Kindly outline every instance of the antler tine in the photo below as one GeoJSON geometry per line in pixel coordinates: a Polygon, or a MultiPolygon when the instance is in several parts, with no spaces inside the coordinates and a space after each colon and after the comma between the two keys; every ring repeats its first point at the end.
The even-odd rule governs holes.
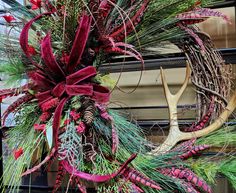
{"type": "Polygon", "coordinates": [[[161,78],[165,94],[165,96],[167,100],[168,105],[175,103],[176,103],[176,106],[179,100],[182,95],[188,84],[189,79],[191,74],[191,71],[189,63],[187,62],[186,70],[186,74],[184,82],[182,86],[179,91],[175,94],[172,94],[169,89],[164,72],[161,66],[161,69],[160,67],[161,74],[161,78]]]}
{"type": "Polygon", "coordinates": [[[186,73],[184,82],[182,86],[178,92],[177,91],[176,98],[179,100],[186,88],[188,84],[190,76],[191,76],[191,69],[188,61],[186,61],[186,65],[187,63],[186,68],[186,73]]]}
{"type": "Polygon", "coordinates": [[[218,129],[226,122],[229,117],[233,112],[236,108],[236,90],[235,90],[232,97],[231,98],[228,104],[225,109],[220,115],[212,124],[205,128],[201,130],[193,132],[181,132],[181,140],[186,140],[190,139],[194,137],[194,138],[198,138],[206,135],[218,129]]]}
{"type": "Polygon", "coordinates": [[[170,150],[181,138],[181,132],[179,129],[177,114],[177,105],[179,100],[187,86],[190,76],[191,72],[189,64],[187,62],[186,74],[184,82],[182,86],[179,91],[175,95],[171,94],[170,90],[169,90],[164,72],[162,68],[161,69],[161,77],[164,90],[166,99],[168,104],[169,114],[170,124],[170,128],[168,136],[164,143],[149,153],[152,154],[157,154],[170,150]]]}
{"type": "Polygon", "coordinates": [[[170,128],[169,133],[165,141],[159,146],[155,149],[150,152],[149,154],[156,155],[167,152],[179,142],[185,140],[187,140],[204,136],[220,128],[233,112],[236,108],[236,89],[234,92],[227,106],[223,112],[221,114],[212,124],[205,128],[201,130],[193,132],[184,132],[180,131],[177,118],[177,103],[179,99],[183,93],[187,85],[190,75],[190,68],[188,64],[187,63],[186,75],[184,83],[181,88],[176,95],[172,95],[169,90],[164,74],[163,70],[161,68],[161,73],[163,85],[165,92],[166,97],[168,104],[170,119],[170,128]]]}
{"type": "Polygon", "coordinates": [[[165,75],[165,74],[162,67],[160,67],[160,70],[162,83],[164,90],[165,95],[168,105],[169,103],[171,100],[171,99],[173,96],[170,91],[169,89],[165,75]]]}

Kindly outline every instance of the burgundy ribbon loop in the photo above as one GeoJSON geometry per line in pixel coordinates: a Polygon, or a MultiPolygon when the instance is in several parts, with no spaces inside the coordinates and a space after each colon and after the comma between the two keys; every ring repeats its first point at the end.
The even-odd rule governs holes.
{"type": "Polygon", "coordinates": [[[33,80],[37,85],[38,86],[49,89],[50,88],[55,84],[55,83],[50,80],[44,76],[37,72],[31,72],[27,75],[32,79],[30,80],[33,80]]]}
{"type": "Polygon", "coordinates": [[[93,77],[97,75],[97,72],[95,68],[91,66],[89,66],[87,67],[82,69],[66,77],[66,81],[67,85],[73,85],[85,80],[89,78],[93,77]]]}
{"type": "Polygon", "coordinates": [[[94,84],[93,87],[93,94],[92,98],[96,101],[100,103],[107,103],[109,101],[110,93],[109,94],[109,89],[108,89],[105,87],[98,85],[94,84]]]}
{"type": "MultiPolygon", "coordinates": [[[[52,87],[48,90],[41,93],[38,93],[36,96],[41,103],[45,102],[52,98],[53,97],[59,97],[57,98],[65,97],[69,97],[78,95],[82,95],[91,96],[92,99],[100,103],[105,103],[109,101],[109,95],[110,97],[109,91],[108,89],[102,86],[95,84],[91,84],[89,80],[90,78],[95,76],[96,74],[96,69],[93,67],[89,66],[70,75],[66,77],[66,81],[63,81],[59,83],[55,86],[51,85],[52,87]],[[85,82],[88,81],[88,83],[85,82]]],[[[46,86],[47,80],[40,76],[40,82],[36,81],[41,85],[45,84],[46,86]]],[[[47,89],[49,85],[47,83],[47,89]]]]}
{"type": "Polygon", "coordinates": [[[36,94],[36,98],[41,102],[47,100],[47,98],[51,96],[51,91],[50,90],[46,90],[48,91],[38,93],[36,94]]]}
{"type": "Polygon", "coordinates": [[[47,34],[45,38],[42,40],[41,45],[41,53],[42,59],[43,59],[45,64],[49,70],[52,74],[58,77],[65,77],[65,74],[58,63],[57,63],[56,59],[53,54],[52,48],[51,39],[49,34],[47,34]]]}
{"type": "Polygon", "coordinates": [[[66,85],[64,81],[59,83],[53,88],[53,89],[51,93],[52,95],[56,97],[60,97],[64,94],[66,85]]]}
{"type": "Polygon", "coordinates": [[[85,95],[90,96],[92,96],[93,92],[93,87],[89,85],[66,85],[66,93],[70,96],[74,96],[78,95],[82,93],[85,95]]]}
{"type": "Polygon", "coordinates": [[[41,14],[36,17],[32,19],[27,23],[26,24],[22,30],[20,36],[20,45],[26,56],[27,56],[34,66],[35,66],[39,69],[42,69],[40,65],[34,61],[33,60],[30,54],[28,49],[29,45],[28,43],[29,31],[33,23],[40,19],[44,16],[51,15],[52,13],[50,12],[45,13],[41,14]]]}

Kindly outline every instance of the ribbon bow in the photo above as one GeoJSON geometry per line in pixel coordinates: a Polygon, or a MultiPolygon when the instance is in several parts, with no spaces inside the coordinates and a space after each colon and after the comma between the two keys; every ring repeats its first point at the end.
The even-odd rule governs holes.
{"type": "MultiPolygon", "coordinates": [[[[96,101],[100,103],[105,103],[109,101],[109,90],[102,86],[90,83],[90,78],[96,75],[96,69],[93,67],[87,67],[74,73],[66,77],[65,80],[56,84],[52,84],[51,88],[49,88],[43,92],[39,92],[36,96],[39,102],[39,106],[41,106],[50,100],[54,98],[59,98],[59,103],[55,111],[53,121],[53,135],[55,139],[55,147],[57,147],[58,129],[60,126],[60,120],[64,105],[72,96],[82,95],[89,96],[96,101]]],[[[39,77],[43,78],[39,73],[35,72],[31,78],[35,82],[39,83],[39,77]]],[[[47,80],[44,76],[45,79],[41,79],[40,85],[46,84],[45,85],[47,88],[47,80]]]]}
{"type": "Polygon", "coordinates": [[[65,77],[65,80],[58,83],[52,83],[48,86],[49,80],[44,77],[37,72],[34,73],[30,75],[32,80],[39,86],[42,86],[47,89],[46,91],[37,93],[36,96],[39,102],[39,106],[41,106],[46,102],[56,97],[61,99],[73,96],[82,95],[89,96],[96,101],[100,103],[105,103],[109,101],[109,90],[106,88],[102,86],[96,84],[92,84],[90,79],[96,75],[97,73],[95,68],[90,66],[65,77]]]}
{"type": "Polygon", "coordinates": [[[81,18],[80,24],[77,30],[74,42],[70,53],[68,62],[62,64],[64,65],[59,65],[53,53],[50,35],[48,33],[45,37],[41,42],[41,57],[44,61],[44,65],[43,67],[38,64],[32,60],[31,56],[28,52],[28,36],[29,30],[32,24],[43,16],[45,15],[49,15],[52,13],[45,13],[38,16],[33,19],[26,24],[21,33],[20,39],[20,43],[23,50],[32,63],[39,70],[32,72],[30,72],[29,75],[35,86],[35,90],[37,91],[36,98],[38,99],[40,107],[51,99],[56,98],[60,101],[59,102],[55,110],[53,120],[53,132],[55,148],[57,149],[58,145],[57,143],[58,139],[58,130],[60,126],[60,122],[62,113],[64,106],[69,99],[73,96],[81,95],[88,96],[92,99],[100,103],[105,103],[109,101],[109,90],[104,87],[94,83],[92,83],[91,78],[95,76],[97,72],[95,68],[91,66],[84,68],[80,70],[76,71],[76,68],[80,65],[80,61],[85,48],[88,37],[90,31],[91,23],[91,17],[84,14],[81,18]]]}

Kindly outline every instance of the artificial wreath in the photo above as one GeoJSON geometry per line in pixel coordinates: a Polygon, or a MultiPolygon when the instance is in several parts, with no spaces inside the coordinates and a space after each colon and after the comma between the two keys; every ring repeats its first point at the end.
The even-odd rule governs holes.
{"type": "Polygon", "coordinates": [[[210,184],[214,183],[214,178],[217,172],[227,176],[236,188],[236,174],[235,167],[236,163],[233,155],[226,154],[218,159],[207,159],[201,156],[194,160],[190,159],[211,146],[224,146],[226,139],[228,144],[235,145],[236,137],[233,126],[226,133],[223,125],[235,108],[236,104],[236,94],[228,101],[230,94],[230,72],[208,36],[198,30],[195,24],[202,22],[211,17],[218,17],[230,23],[230,19],[222,13],[204,7],[210,3],[208,0],[197,1],[193,0],[75,0],[32,0],[24,6],[12,1],[11,8],[7,8],[7,14],[2,15],[6,25],[7,33],[1,35],[1,71],[8,83],[10,82],[15,87],[0,90],[1,99],[19,95],[18,99],[9,106],[2,116],[3,126],[7,117],[11,113],[15,113],[14,117],[16,126],[8,130],[6,134],[6,142],[12,151],[12,155],[7,157],[4,164],[4,171],[2,187],[3,191],[18,192],[22,177],[30,174],[38,170],[43,166],[48,167],[55,162],[59,166],[53,192],[59,190],[65,176],[68,186],[75,186],[79,191],[86,193],[88,188],[92,186],[100,193],[107,192],[111,193],[120,192],[128,193],[137,192],[182,192],[193,193],[204,192],[208,193],[212,192],[210,184]],[[142,54],[147,52],[149,47],[169,42],[176,44],[186,54],[188,61],[185,83],[177,95],[170,94],[162,69],[162,78],[170,113],[170,133],[163,145],[156,145],[146,139],[141,128],[123,116],[121,112],[109,108],[110,90],[104,85],[109,85],[109,79],[106,75],[99,72],[101,65],[119,55],[135,59],[144,67],[145,63],[142,54]],[[177,103],[190,77],[198,92],[198,99],[201,108],[199,113],[202,118],[184,131],[173,125],[177,122],[176,109],[177,103]],[[26,84],[22,85],[22,79],[27,80],[26,84]]]}

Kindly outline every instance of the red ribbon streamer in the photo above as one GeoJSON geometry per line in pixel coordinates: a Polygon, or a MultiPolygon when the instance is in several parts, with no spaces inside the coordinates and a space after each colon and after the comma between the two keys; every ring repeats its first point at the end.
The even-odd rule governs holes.
{"type": "Polygon", "coordinates": [[[50,12],[46,12],[48,13],[44,13],[39,15],[31,20],[27,23],[26,24],[22,30],[20,36],[20,43],[21,47],[25,54],[27,56],[34,66],[35,66],[39,69],[42,69],[41,66],[32,60],[31,55],[30,55],[28,47],[29,47],[28,40],[29,34],[28,36],[29,32],[29,31],[33,23],[38,20],[42,18],[44,16],[53,14],[50,12]]]}
{"type": "Polygon", "coordinates": [[[73,71],[77,65],[78,66],[80,63],[81,58],[87,42],[88,37],[90,30],[92,18],[86,15],[83,15],[81,18],[80,24],[78,28],[72,48],[69,58],[69,61],[67,67],[68,72],[73,72],[73,71]]]}
{"type": "Polygon", "coordinates": [[[99,175],[91,174],[79,171],[74,168],[68,162],[64,160],[61,162],[64,167],[67,171],[68,172],[74,176],[76,176],[82,179],[84,179],[90,181],[99,183],[106,182],[114,178],[120,174],[121,174],[125,171],[128,164],[136,158],[137,154],[133,154],[119,169],[117,172],[111,174],[103,175],[99,175]]]}
{"type": "Polygon", "coordinates": [[[65,74],[57,62],[56,59],[53,54],[51,44],[51,39],[49,34],[47,34],[45,38],[43,40],[41,44],[41,53],[42,59],[43,59],[45,64],[49,69],[52,74],[61,77],[61,76],[64,77],[65,75],[65,74]]]}

